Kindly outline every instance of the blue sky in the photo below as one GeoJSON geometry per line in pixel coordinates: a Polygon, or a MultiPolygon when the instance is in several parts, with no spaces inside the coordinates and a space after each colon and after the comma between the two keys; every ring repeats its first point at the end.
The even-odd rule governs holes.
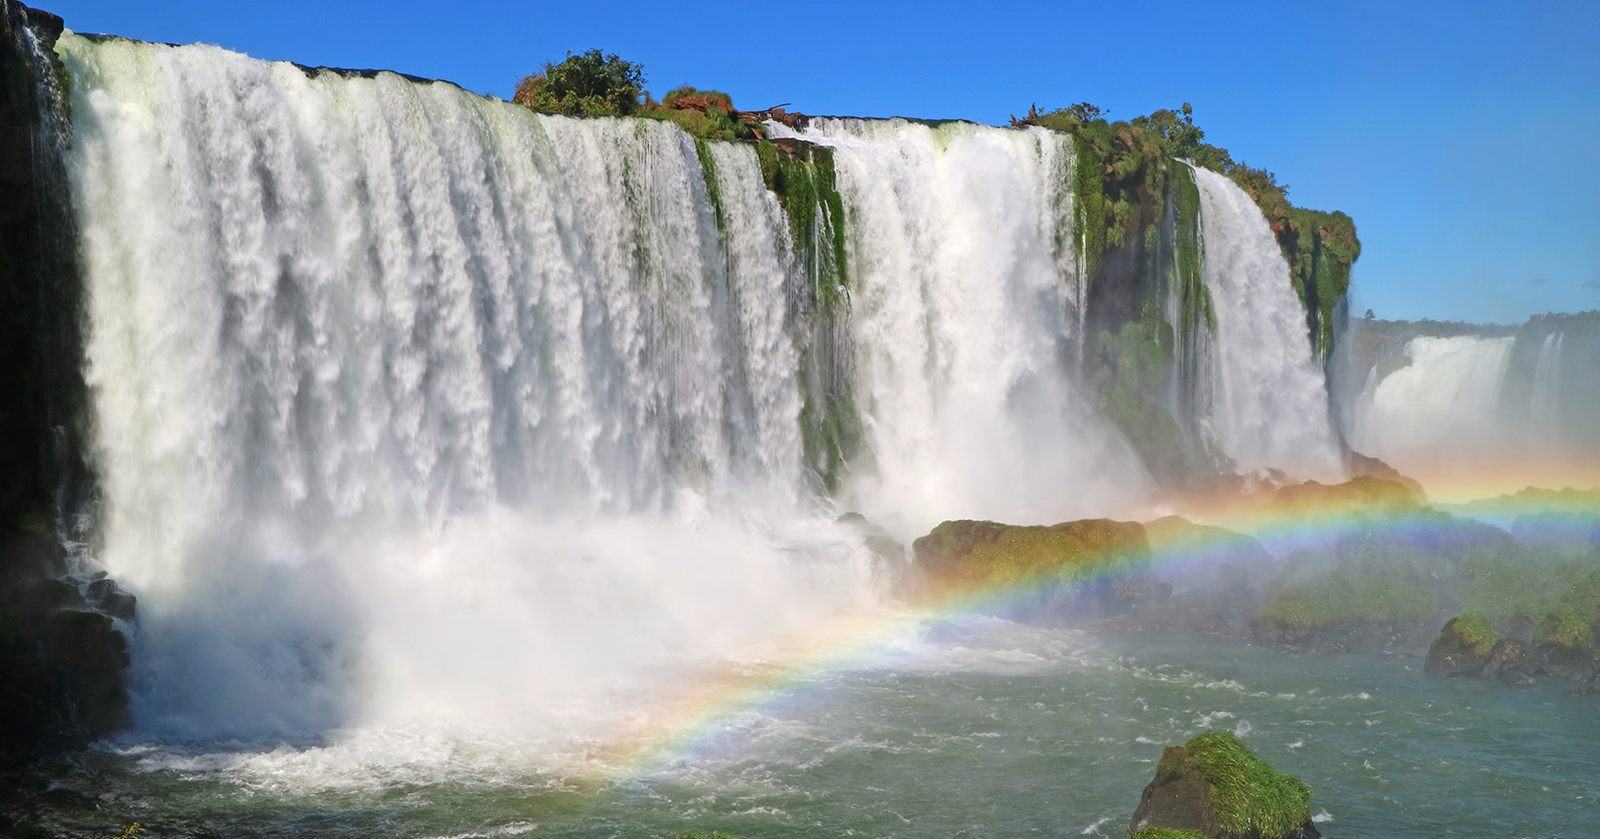
{"type": "Polygon", "coordinates": [[[1044,109],[1089,100],[1121,119],[1189,101],[1209,139],[1240,159],[1275,172],[1299,205],[1350,213],[1365,248],[1356,270],[1351,309],[1392,318],[1518,322],[1534,312],[1600,309],[1600,2],[1489,2],[1181,3],[851,2],[495,2],[491,0],[232,3],[213,0],[36,0],[76,30],[179,43],[210,42],[263,58],[329,66],[382,68],[451,80],[471,89],[508,98],[518,77],[572,51],[599,48],[642,64],[656,94],[683,83],[726,90],[738,106],[754,109],[785,102],[804,113],[957,118],[999,124],[1036,102],[1044,109]]]}

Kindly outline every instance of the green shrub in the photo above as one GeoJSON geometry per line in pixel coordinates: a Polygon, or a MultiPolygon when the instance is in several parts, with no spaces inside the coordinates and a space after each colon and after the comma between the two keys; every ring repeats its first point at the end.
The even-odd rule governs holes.
{"type": "Polygon", "coordinates": [[[1186,743],[1184,754],[1211,785],[1211,803],[1223,832],[1235,835],[1258,835],[1267,839],[1279,839],[1295,834],[1309,819],[1309,789],[1298,778],[1279,772],[1253,754],[1230,732],[1210,732],[1199,736],[1186,743]]]}
{"type": "Polygon", "coordinates": [[[1459,641],[1481,655],[1487,655],[1491,650],[1496,638],[1487,618],[1481,612],[1466,612],[1457,617],[1453,626],[1453,631],[1459,641]]]}
{"type": "Polygon", "coordinates": [[[559,64],[545,63],[542,73],[524,77],[518,85],[512,101],[538,111],[567,114],[602,115],[628,115],[637,111],[645,78],[641,66],[624,60],[616,55],[603,55],[598,48],[576,54],[569,52],[567,58],[559,64]]]}

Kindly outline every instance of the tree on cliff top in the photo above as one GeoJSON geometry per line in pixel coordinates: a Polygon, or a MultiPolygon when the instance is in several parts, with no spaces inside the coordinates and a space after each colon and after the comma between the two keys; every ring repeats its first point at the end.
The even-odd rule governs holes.
{"type": "Polygon", "coordinates": [[[566,59],[558,64],[545,63],[542,73],[525,76],[518,85],[512,101],[535,110],[567,114],[610,115],[628,115],[637,110],[645,78],[641,65],[623,60],[615,54],[603,55],[599,49],[592,49],[575,55],[569,51],[566,59]]]}

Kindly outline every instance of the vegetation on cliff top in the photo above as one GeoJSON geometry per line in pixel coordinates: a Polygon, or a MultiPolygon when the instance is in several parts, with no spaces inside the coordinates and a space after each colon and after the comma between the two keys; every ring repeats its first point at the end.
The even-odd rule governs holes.
{"type": "Polygon", "coordinates": [[[1086,102],[1042,113],[1035,105],[1024,118],[1012,118],[1012,125],[1031,125],[1073,134],[1079,155],[1077,186],[1085,246],[1082,254],[1091,277],[1104,253],[1148,232],[1163,214],[1161,203],[1178,160],[1225,174],[1251,195],[1266,217],[1290,268],[1291,279],[1306,308],[1311,341],[1325,357],[1332,351],[1336,307],[1348,289],[1351,267],[1361,251],[1353,220],[1342,212],[1322,212],[1294,206],[1288,199],[1289,185],[1279,183],[1274,173],[1236,161],[1226,149],[1205,142],[1205,131],[1194,124],[1192,107],[1186,102],[1178,110],[1162,109],[1124,121],[1109,121],[1102,110],[1086,102]]]}

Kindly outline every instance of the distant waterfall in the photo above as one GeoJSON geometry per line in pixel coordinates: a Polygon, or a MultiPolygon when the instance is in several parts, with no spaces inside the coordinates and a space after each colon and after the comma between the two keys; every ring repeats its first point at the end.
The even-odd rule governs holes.
{"type": "Polygon", "coordinates": [[[1530,445],[1536,448],[1554,448],[1561,430],[1563,373],[1562,366],[1562,346],[1564,334],[1558,330],[1546,335],[1541,345],[1536,362],[1529,403],[1528,435],[1530,445]]]}
{"type": "Polygon", "coordinates": [[[1421,337],[1412,339],[1404,349],[1409,363],[1381,377],[1375,369],[1352,412],[1347,431],[1351,445],[1361,452],[1381,458],[1407,474],[1438,474],[1441,470],[1464,469],[1492,456],[1509,452],[1500,412],[1500,396],[1515,339],[1468,337],[1421,337]]]}
{"type": "Polygon", "coordinates": [[[1203,270],[1216,315],[1217,327],[1211,346],[1211,407],[1204,418],[1222,451],[1234,460],[1241,471],[1283,470],[1295,478],[1339,479],[1343,473],[1330,415],[1326,381],[1306,333],[1304,308],[1289,282],[1288,270],[1268,223],[1248,195],[1224,175],[1198,168],[1193,171],[1200,191],[1204,249],[1203,270]]]}

